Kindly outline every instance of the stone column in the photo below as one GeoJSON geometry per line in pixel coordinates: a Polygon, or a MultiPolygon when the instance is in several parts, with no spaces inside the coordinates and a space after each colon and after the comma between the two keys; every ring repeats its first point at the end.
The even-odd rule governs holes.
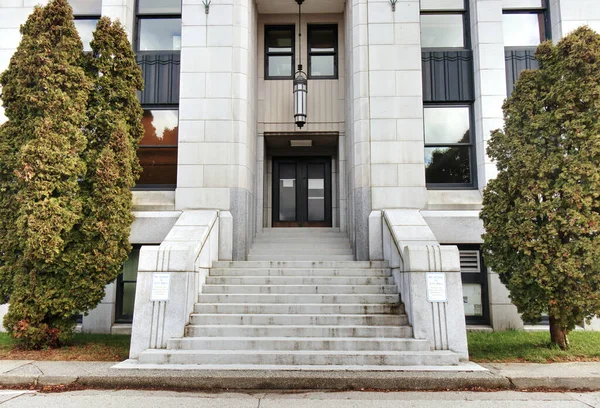
{"type": "Polygon", "coordinates": [[[233,217],[234,259],[245,259],[248,245],[254,231],[254,187],[256,164],[256,117],[254,109],[256,97],[256,6],[252,0],[233,0],[213,2],[207,15],[204,5],[194,0],[183,0],[182,18],[181,83],[178,170],[178,184],[176,192],[176,206],[177,210],[194,209],[214,209],[231,211],[233,217]]]}
{"type": "Polygon", "coordinates": [[[420,6],[418,0],[406,0],[397,3],[395,13],[388,0],[368,0],[368,9],[369,100],[370,112],[370,151],[372,206],[373,210],[380,210],[388,208],[424,208],[427,196],[425,185],[424,159],[423,107],[421,50],[420,39],[420,6]]]}
{"type": "Polygon", "coordinates": [[[369,50],[368,27],[368,0],[354,0],[347,2],[346,11],[347,43],[347,58],[348,84],[352,91],[348,93],[346,151],[346,175],[348,182],[347,196],[349,209],[348,215],[349,235],[355,247],[355,252],[357,260],[368,260],[368,217],[371,211],[370,168],[370,111],[369,88],[369,50]]]}
{"type": "Polygon", "coordinates": [[[490,138],[490,131],[503,127],[503,119],[502,104],[507,95],[503,35],[502,0],[490,0],[486,1],[470,0],[471,26],[471,33],[474,62],[474,72],[475,92],[474,113],[478,186],[481,191],[490,179],[495,178],[497,173],[496,166],[486,154],[487,145],[490,138]]]}

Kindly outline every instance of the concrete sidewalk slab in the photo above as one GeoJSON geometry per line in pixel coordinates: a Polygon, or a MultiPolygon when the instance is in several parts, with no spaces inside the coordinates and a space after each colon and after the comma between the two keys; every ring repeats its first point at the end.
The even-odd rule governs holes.
{"type": "Polygon", "coordinates": [[[410,391],[429,390],[506,389],[529,390],[533,388],[571,390],[600,390],[600,363],[530,364],[485,364],[489,371],[366,371],[362,370],[348,371],[335,371],[233,370],[181,370],[114,368],[112,362],[94,362],[17,361],[0,363],[0,386],[32,386],[77,384],[84,387],[94,387],[106,389],[127,388],[142,388],[215,391],[230,390],[256,391],[263,390],[337,390],[397,390],[410,391]]]}
{"type": "Polygon", "coordinates": [[[579,389],[600,390],[600,363],[592,362],[574,362],[572,363],[536,364],[530,363],[517,363],[503,364],[504,363],[482,364],[492,372],[510,379],[511,382],[516,389],[547,388],[558,389],[562,388],[567,389],[579,389]]]}

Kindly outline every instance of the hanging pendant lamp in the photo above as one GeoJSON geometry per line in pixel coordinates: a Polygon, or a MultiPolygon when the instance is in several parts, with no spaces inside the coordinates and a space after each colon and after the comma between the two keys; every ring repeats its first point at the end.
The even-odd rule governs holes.
{"type": "Polygon", "coordinates": [[[296,0],[299,6],[299,60],[298,69],[295,75],[293,83],[294,105],[294,116],[296,125],[301,128],[305,125],[307,118],[307,106],[308,80],[307,75],[303,70],[301,58],[302,57],[301,36],[302,23],[301,18],[301,6],[304,0],[296,0]]]}

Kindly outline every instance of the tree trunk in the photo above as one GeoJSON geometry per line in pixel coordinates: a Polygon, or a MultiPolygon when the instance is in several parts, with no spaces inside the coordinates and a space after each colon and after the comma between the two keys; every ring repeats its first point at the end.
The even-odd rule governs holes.
{"type": "Polygon", "coordinates": [[[550,316],[549,319],[551,342],[559,346],[562,350],[566,350],[569,346],[568,336],[568,331],[564,330],[564,328],[559,325],[556,319],[552,316],[550,316]]]}

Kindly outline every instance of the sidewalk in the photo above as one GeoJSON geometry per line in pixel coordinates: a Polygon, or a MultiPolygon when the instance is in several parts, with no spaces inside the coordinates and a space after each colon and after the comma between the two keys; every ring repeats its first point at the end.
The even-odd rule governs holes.
{"type": "Polygon", "coordinates": [[[474,389],[503,389],[528,390],[535,388],[557,390],[600,390],[600,363],[518,364],[487,364],[483,366],[489,370],[471,371],[429,371],[380,372],[362,371],[280,371],[258,370],[249,371],[221,370],[173,370],[119,369],[111,368],[116,364],[109,362],[76,362],[1,360],[0,365],[0,386],[35,386],[76,384],[84,387],[110,389],[119,388],[138,388],[204,390],[451,390],[474,389]]]}

